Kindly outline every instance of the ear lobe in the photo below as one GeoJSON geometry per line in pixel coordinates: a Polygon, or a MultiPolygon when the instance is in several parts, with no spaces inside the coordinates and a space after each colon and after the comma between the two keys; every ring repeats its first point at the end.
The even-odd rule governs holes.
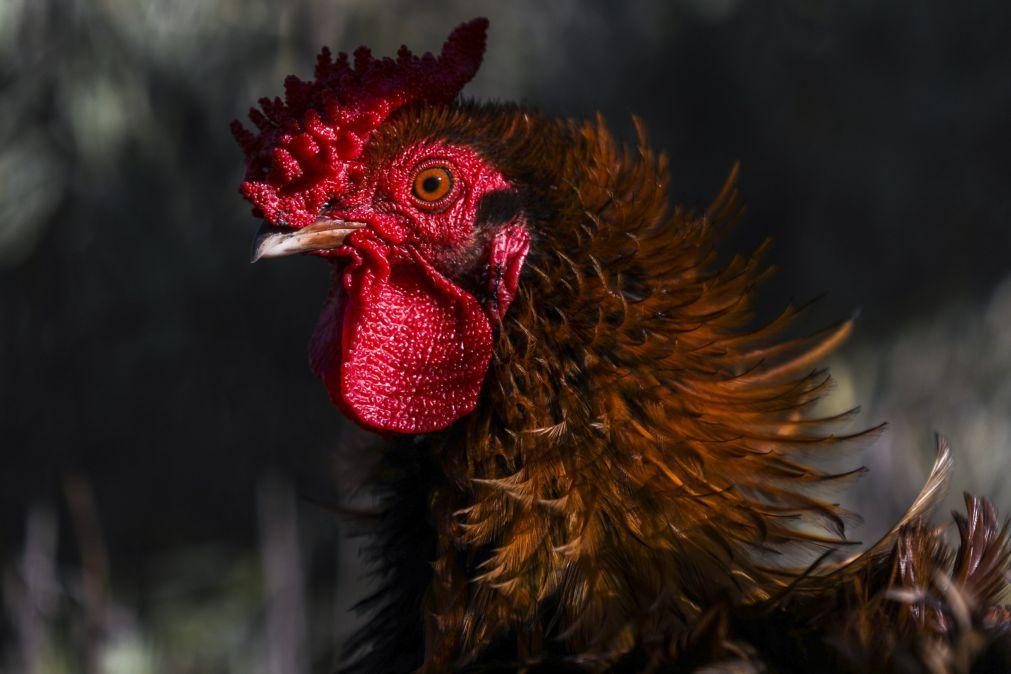
{"type": "Polygon", "coordinates": [[[486,267],[488,299],[485,303],[485,309],[492,322],[499,322],[505,315],[517,292],[520,274],[530,247],[530,236],[524,224],[512,224],[504,227],[498,232],[490,243],[486,267]]]}

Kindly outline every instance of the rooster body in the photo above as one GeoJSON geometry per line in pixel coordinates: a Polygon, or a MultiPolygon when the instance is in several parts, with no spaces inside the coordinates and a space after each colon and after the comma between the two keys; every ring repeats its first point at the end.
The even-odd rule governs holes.
{"type": "Polygon", "coordinates": [[[288,81],[286,101],[266,101],[253,118],[260,135],[235,127],[249,160],[243,191],[268,226],[257,247],[259,256],[312,252],[335,263],[335,284],[312,341],[311,362],[342,412],[391,438],[377,484],[385,499],[373,552],[384,581],[367,603],[374,615],[349,646],[351,671],[570,669],[601,671],[685,670],[719,661],[747,662],[779,671],[810,671],[811,658],[845,671],[869,669],[861,658],[879,655],[883,667],[940,658],[975,660],[992,656],[1003,614],[991,604],[1003,589],[1008,556],[1006,538],[988,504],[972,498],[956,556],[920,518],[944,484],[951,458],[945,449],[918,503],[880,544],[843,562],[805,565],[796,561],[851,544],[843,531],[850,514],[818,494],[860,472],[829,474],[804,461],[873,433],[836,434],[849,412],[822,419],[808,410],[830,383],[816,363],[850,333],[849,321],[807,338],[785,337],[798,311],[790,307],[769,324],[750,328],[753,293],[767,273],[760,250],[719,265],[715,245],[741,214],[736,168],[710,207],[700,212],[670,208],[665,158],[650,150],[641,126],[634,148],[617,143],[602,121],[555,120],[519,106],[459,102],[455,95],[478,68],[486,24],[479,20],[456,29],[438,58],[401,52],[396,61],[321,57],[315,82],[288,81]]]}

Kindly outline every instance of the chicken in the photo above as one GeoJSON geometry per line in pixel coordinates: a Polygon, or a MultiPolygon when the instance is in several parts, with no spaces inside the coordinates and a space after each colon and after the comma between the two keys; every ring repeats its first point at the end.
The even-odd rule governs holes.
{"type": "Polygon", "coordinates": [[[957,559],[922,517],[946,483],[951,454],[943,447],[931,478],[909,513],[879,544],[844,561],[829,561],[827,553],[851,545],[843,530],[850,515],[824,495],[861,472],[827,473],[804,458],[835,451],[878,432],[833,433],[852,413],[821,417],[809,411],[830,380],[816,364],[851,332],[850,321],[805,338],[784,338],[800,310],[790,307],[770,323],[754,327],[750,311],[755,288],[766,276],[765,247],[720,265],[714,246],[742,212],[735,169],[710,207],[701,212],[670,207],[666,159],[649,148],[641,123],[635,148],[617,143],[600,118],[586,122],[550,118],[526,107],[458,99],[483,59],[487,21],[478,18],[453,30],[439,56],[416,57],[403,47],[395,59],[374,59],[366,48],[335,58],[324,48],[311,81],[287,78],[284,99],[265,100],[250,115],[256,131],[232,124],[248,162],[241,191],[264,224],[254,246],[254,259],[309,253],[333,264],[333,284],[310,344],[310,362],[337,407],[350,419],[388,439],[376,488],[384,500],[372,553],[383,583],[367,602],[372,619],[350,644],[350,671],[467,671],[656,670],[730,661],[787,671],[887,669],[902,662],[962,664],[993,655],[1004,610],[992,605],[1006,583],[1008,540],[988,502],[970,498],[957,559]]]}

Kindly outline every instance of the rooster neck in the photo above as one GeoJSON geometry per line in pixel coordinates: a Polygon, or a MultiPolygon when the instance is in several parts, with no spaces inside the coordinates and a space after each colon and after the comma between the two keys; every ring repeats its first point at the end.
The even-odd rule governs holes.
{"type": "MultiPolygon", "coordinates": [[[[734,176],[705,212],[668,211],[665,166],[643,143],[635,150],[618,147],[599,123],[556,127],[526,145],[510,175],[534,175],[533,205],[527,212],[533,243],[517,296],[502,323],[477,410],[446,430],[391,450],[395,480],[387,480],[388,505],[375,551],[387,581],[376,596],[382,607],[355,643],[376,645],[359,659],[360,671],[403,671],[424,663],[423,671],[445,671],[486,658],[527,660],[574,653],[612,664],[633,648],[679,640],[707,609],[748,604],[735,618],[754,616],[763,645],[795,630],[770,622],[767,598],[793,597],[799,628],[822,627],[856,604],[860,625],[886,626],[896,610],[892,597],[869,601],[868,586],[892,586],[901,576],[905,591],[924,588],[947,558],[928,529],[907,527],[937,495],[950,466],[946,451],[909,515],[878,544],[836,573],[806,579],[804,592],[783,593],[807,564],[789,553],[844,545],[844,511],[812,490],[842,485],[849,474],[829,475],[802,460],[812,449],[824,454],[867,434],[833,435],[830,429],[848,415],[818,419],[809,409],[830,381],[813,366],[849,334],[849,322],[803,339],[783,336],[798,312],[790,307],[767,325],[751,328],[750,306],[756,285],[766,276],[761,249],[721,266],[712,250],[722,231],[741,212],[734,176]],[[886,560],[881,557],[898,535],[900,544],[886,560]]],[[[993,598],[1006,564],[1006,540],[993,514],[976,546],[994,544],[983,585],[993,598]]],[[[526,117],[516,110],[492,139],[522,128],[526,117]]],[[[878,643],[865,634],[856,646],[879,658],[878,643]]],[[[960,523],[964,548],[973,529],[960,523]]]]}
{"type": "Polygon", "coordinates": [[[734,174],[706,212],[669,211],[665,160],[653,154],[643,139],[635,150],[617,145],[599,121],[556,127],[556,153],[533,142],[529,151],[552,163],[538,168],[530,157],[514,159],[535,177],[529,223],[533,242],[516,299],[499,327],[497,342],[478,408],[448,430],[425,440],[441,473],[427,497],[436,540],[432,582],[426,596],[428,659],[445,662],[477,652],[503,635],[529,633],[536,623],[574,650],[620,651],[649,634],[668,634],[720,598],[761,599],[782,586],[783,577],[762,564],[762,557],[800,548],[845,544],[842,509],[810,493],[811,488],[843,480],[803,463],[795,454],[811,447],[829,447],[860,436],[835,437],[824,429],[846,417],[810,418],[806,411],[828,384],[827,376],[810,368],[849,333],[848,323],[805,340],[781,337],[796,312],[791,309],[766,326],[750,329],[753,289],[766,275],[761,250],[720,267],[713,249],[723,230],[741,211],[734,174]]]}
{"type": "Polygon", "coordinates": [[[430,602],[436,615],[460,615],[460,622],[450,621],[454,652],[474,652],[499,635],[542,620],[572,649],[622,650],[645,633],[668,633],[720,597],[759,599],[780,588],[783,578],[761,563],[769,554],[844,543],[842,509],[810,493],[811,487],[841,482],[845,475],[830,475],[800,461],[794,454],[812,446],[828,447],[862,435],[836,437],[823,430],[846,417],[809,418],[806,411],[828,384],[827,376],[810,368],[849,333],[847,323],[804,340],[781,337],[796,312],[791,309],[765,327],[749,329],[751,296],[766,273],[761,250],[719,267],[713,246],[741,209],[734,174],[706,212],[668,211],[666,163],[641,141],[635,151],[617,146],[599,121],[571,128],[569,151],[557,164],[556,189],[543,192],[548,218],[532,222],[533,246],[518,296],[503,323],[478,410],[431,442],[447,483],[430,500],[440,549],[430,602]]]}

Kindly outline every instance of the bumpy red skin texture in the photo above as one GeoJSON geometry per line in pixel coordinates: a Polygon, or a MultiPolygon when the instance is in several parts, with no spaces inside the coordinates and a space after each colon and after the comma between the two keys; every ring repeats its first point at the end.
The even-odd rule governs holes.
{"type": "Polygon", "coordinates": [[[523,221],[507,223],[484,244],[475,228],[479,199],[490,191],[511,189],[505,179],[470,149],[440,145],[413,145],[386,165],[374,166],[368,159],[368,143],[373,134],[397,108],[414,101],[449,103],[475,74],[483,57],[487,20],[477,18],[454,29],[437,58],[429,53],[418,58],[402,47],[396,59],[375,59],[364,46],[355,52],[353,65],[344,53],[334,60],[325,48],[319,56],[313,81],[303,81],[291,75],[285,82],[285,99],[264,99],[249,113],[257,134],[233,121],[232,131],[247,156],[246,177],[240,191],[254,206],[254,214],[277,226],[304,227],[322,216],[369,223],[347,238],[344,247],[318,255],[348,260],[333,287],[310,344],[311,367],[323,380],[333,400],[352,420],[379,432],[422,433],[444,428],[474,408],[491,358],[493,330],[514,297],[530,242],[523,221]],[[435,206],[422,203],[411,193],[414,175],[434,162],[451,168],[455,179],[452,192],[435,206]],[[463,289],[453,274],[487,269],[482,300],[463,289]]]}
{"type": "Polygon", "coordinates": [[[424,433],[444,428],[474,408],[491,356],[491,325],[476,299],[447,280],[417,254],[414,259],[403,259],[400,252],[361,235],[355,249],[364,253],[355,259],[342,276],[342,289],[330,299],[312,340],[313,365],[340,410],[369,429],[401,433],[424,433]]]}
{"type": "Polygon", "coordinates": [[[479,17],[454,29],[437,58],[428,52],[419,58],[402,46],[396,59],[375,59],[364,46],[354,52],[353,62],[342,52],[335,61],[325,47],[318,57],[313,80],[303,81],[292,75],[285,80],[285,100],[260,98],[260,109],[251,109],[249,115],[258,133],[249,132],[239,121],[233,121],[230,129],[246,154],[246,177],[239,191],[254,205],[254,214],[274,225],[301,227],[313,222],[327,202],[357,190],[365,170],[361,159],[371,135],[395,110],[410,102],[450,103],[476,73],[483,57],[488,20],[479,17]]]}
{"type": "Polygon", "coordinates": [[[423,433],[444,428],[475,408],[491,356],[493,329],[514,298],[530,238],[523,223],[508,224],[491,237],[475,266],[487,271],[484,304],[448,277],[461,255],[478,244],[474,225],[480,198],[489,192],[511,188],[503,177],[469,148],[424,143],[407,149],[391,163],[377,168],[373,189],[359,191],[357,203],[343,205],[332,217],[367,222],[370,226],[350,234],[345,246],[327,255],[348,259],[318,323],[310,347],[312,368],[324,382],[332,399],[346,415],[365,427],[382,432],[423,433]],[[449,195],[433,207],[418,200],[412,193],[413,178],[419,171],[435,164],[450,168],[455,182],[449,195]]]}

